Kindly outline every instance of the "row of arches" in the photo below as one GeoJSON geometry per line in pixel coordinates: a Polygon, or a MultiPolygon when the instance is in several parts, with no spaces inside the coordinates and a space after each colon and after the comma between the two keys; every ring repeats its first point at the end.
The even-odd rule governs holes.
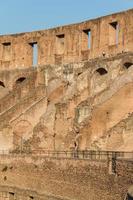
{"type": "MultiPolygon", "coordinates": [[[[26,80],[26,77],[19,77],[15,82],[14,86],[15,85],[17,85],[21,83],[25,80],[26,80]]],[[[0,81],[0,86],[4,88],[6,87],[4,82],[2,81],[0,81]]]]}
{"type": "MultiPolygon", "coordinates": [[[[97,69],[96,72],[100,75],[102,76],[108,73],[108,72],[105,68],[101,67],[97,69]]],[[[124,66],[125,69],[129,69],[132,65],[133,67],[133,63],[129,62],[125,62],[123,66],[124,66]]]]}
{"type": "MultiPolygon", "coordinates": [[[[107,69],[103,68],[105,67],[101,67],[97,69],[96,69],[95,73],[96,72],[101,76],[106,75],[108,73],[107,69]]],[[[14,86],[16,86],[26,80],[26,78],[27,77],[24,76],[20,77],[15,81],[14,86]]],[[[125,62],[123,65],[125,69],[129,69],[132,65],[133,67],[133,63],[131,62],[125,62]]],[[[4,88],[6,87],[4,82],[2,81],[0,81],[0,86],[4,88]]]]}

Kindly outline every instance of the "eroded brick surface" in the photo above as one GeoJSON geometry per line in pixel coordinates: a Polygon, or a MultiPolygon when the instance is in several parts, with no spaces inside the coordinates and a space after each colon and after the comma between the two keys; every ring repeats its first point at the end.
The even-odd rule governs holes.
{"type": "MultiPolygon", "coordinates": [[[[133,151],[133,44],[133,10],[123,12],[77,24],[60,27],[42,31],[12,35],[0,36],[0,150],[12,151],[18,153],[23,152],[27,153],[32,152],[43,152],[47,150],[58,151],[84,150],[128,151],[133,151]]],[[[34,199],[49,199],[54,200],[59,199],[68,200],[72,199],[87,200],[105,199],[116,200],[124,199],[128,188],[132,183],[132,162],[122,161],[116,161],[116,174],[109,174],[109,166],[108,161],[104,162],[95,162],[76,160],[43,162],[44,164],[36,168],[36,163],[31,162],[31,157],[28,161],[29,165],[22,160],[18,158],[13,165],[13,170],[8,170],[8,172],[1,172],[1,177],[0,198],[16,199],[34,199]],[[24,192],[29,188],[30,192],[24,192]]]]}

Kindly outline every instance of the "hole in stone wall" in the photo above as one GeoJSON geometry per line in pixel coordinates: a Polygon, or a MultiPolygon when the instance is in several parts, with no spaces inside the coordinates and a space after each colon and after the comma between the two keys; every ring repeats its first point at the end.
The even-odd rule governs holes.
{"type": "Polygon", "coordinates": [[[133,63],[129,62],[125,62],[127,63],[124,63],[124,67],[128,69],[129,68],[133,65],[133,63]]]}
{"type": "Polygon", "coordinates": [[[117,45],[119,40],[119,26],[118,22],[113,22],[109,24],[109,45],[117,45]]]}
{"type": "Polygon", "coordinates": [[[56,53],[59,54],[63,54],[64,52],[65,36],[64,34],[59,34],[61,35],[56,35],[56,53]]]}
{"type": "Polygon", "coordinates": [[[8,167],[6,166],[4,166],[2,170],[2,172],[4,172],[8,170],[8,167]]]}
{"type": "Polygon", "coordinates": [[[11,59],[11,43],[10,42],[6,42],[2,44],[3,46],[3,55],[2,56],[4,61],[7,61],[11,59]]]}
{"type": "Polygon", "coordinates": [[[108,73],[106,69],[104,68],[99,68],[95,71],[97,72],[101,75],[104,75],[108,73]]]}
{"type": "Polygon", "coordinates": [[[0,86],[5,87],[4,83],[1,81],[0,82],[0,86]]]}
{"type": "Polygon", "coordinates": [[[127,196],[125,200],[133,200],[133,196],[132,198],[128,193],[127,196]]]}
{"type": "Polygon", "coordinates": [[[21,77],[17,79],[16,82],[18,84],[23,82],[26,78],[25,77],[21,77]]]}
{"type": "Polygon", "coordinates": [[[77,76],[79,76],[84,72],[78,72],[77,76]]]}
{"type": "Polygon", "coordinates": [[[9,193],[10,195],[14,196],[15,194],[16,193],[10,192],[9,193]]]}
{"type": "Polygon", "coordinates": [[[32,42],[34,43],[29,43],[32,48],[32,66],[37,66],[38,62],[38,43],[36,42],[32,42]]]}
{"type": "Polygon", "coordinates": [[[82,35],[82,49],[85,50],[92,48],[91,47],[91,29],[85,29],[87,30],[83,30],[82,35]]]}

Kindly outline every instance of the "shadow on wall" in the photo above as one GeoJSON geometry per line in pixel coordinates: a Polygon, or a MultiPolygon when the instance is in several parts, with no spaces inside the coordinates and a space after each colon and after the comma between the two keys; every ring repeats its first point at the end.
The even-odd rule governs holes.
{"type": "Polygon", "coordinates": [[[97,94],[98,93],[102,91],[106,88],[107,88],[108,83],[109,81],[107,80],[111,78],[110,77],[108,73],[107,69],[103,68],[104,67],[99,67],[99,68],[95,70],[92,76],[91,81],[91,94],[92,96],[97,94]]]}
{"type": "Polygon", "coordinates": [[[124,67],[128,69],[129,68],[133,65],[133,63],[129,62],[125,62],[127,63],[124,63],[124,67]]]}
{"type": "Polygon", "coordinates": [[[126,198],[123,200],[133,200],[133,185],[131,185],[128,190],[128,192],[126,198]]]}
{"type": "Polygon", "coordinates": [[[133,200],[133,197],[132,197],[128,194],[125,200],[133,200]]]}
{"type": "Polygon", "coordinates": [[[5,88],[5,86],[4,82],[0,81],[0,86],[5,88]]]}
{"type": "Polygon", "coordinates": [[[108,73],[106,69],[104,68],[99,68],[95,71],[99,73],[99,75],[102,75],[100,76],[107,74],[108,73]]]}
{"type": "Polygon", "coordinates": [[[1,98],[7,95],[9,91],[7,87],[6,89],[4,82],[2,81],[0,81],[0,98],[1,98]]]}
{"type": "Polygon", "coordinates": [[[27,77],[23,76],[18,78],[13,82],[13,85],[12,89],[16,89],[18,87],[22,84],[23,84],[26,79],[27,81],[27,77]]]}
{"type": "Polygon", "coordinates": [[[26,77],[22,77],[18,78],[15,82],[15,86],[22,83],[22,82],[26,80],[26,77]]]}

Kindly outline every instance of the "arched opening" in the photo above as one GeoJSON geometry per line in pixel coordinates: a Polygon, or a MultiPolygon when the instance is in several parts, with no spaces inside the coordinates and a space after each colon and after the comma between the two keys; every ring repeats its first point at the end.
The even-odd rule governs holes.
{"type": "Polygon", "coordinates": [[[101,76],[107,74],[108,73],[106,69],[104,68],[99,68],[96,70],[97,74],[98,72],[100,76],[101,74],[101,76]]]}
{"type": "Polygon", "coordinates": [[[0,82],[0,86],[4,87],[5,89],[5,86],[3,82],[1,80],[0,82]]]}
{"type": "Polygon", "coordinates": [[[19,84],[23,82],[26,78],[25,77],[21,77],[16,80],[16,84],[19,84]]]}
{"type": "Polygon", "coordinates": [[[131,67],[132,65],[133,67],[133,63],[129,62],[125,62],[124,65],[125,68],[127,69],[131,67]]]}
{"type": "Polygon", "coordinates": [[[100,67],[96,69],[95,70],[93,73],[91,80],[90,87],[90,91],[91,95],[94,95],[102,91],[106,88],[107,88],[108,85],[107,78],[108,71],[104,68],[102,67],[100,67]]]}
{"type": "Polygon", "coordinates": [[[32,131],[32,126],[30,122],[26,120],[19,120],[21,121],[17,122],[13,129],[13,146],[14,150],[21,151],[29,151],[30,147],[30,143],[28,142],[28,138],[29,139],[31,135],[30,135],[32,131]]]}

